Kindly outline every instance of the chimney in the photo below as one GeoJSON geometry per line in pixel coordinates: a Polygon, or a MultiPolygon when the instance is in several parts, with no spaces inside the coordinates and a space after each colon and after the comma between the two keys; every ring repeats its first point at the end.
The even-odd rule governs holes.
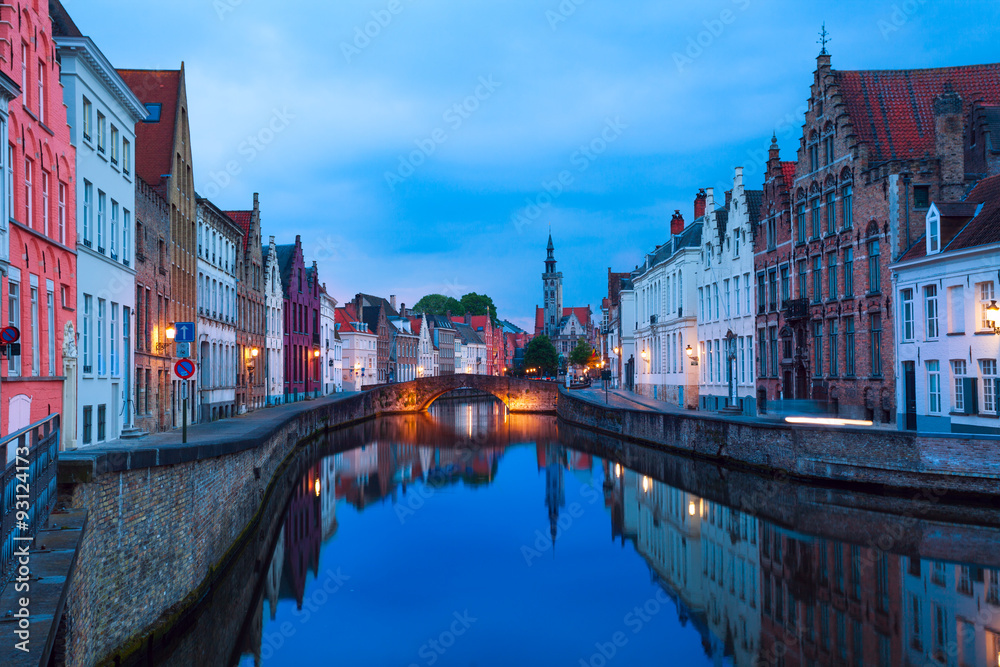
{"type": "Polygon", "coordinates": [[[471,327],[471,314],[467,310],[464,315],[464,321],[466,325],[470,325],[471,327]]]}
{"type": "Polygon", "coordinates": [[[401,316],[406,317],[406,313],[405,302],[400,304],[400,307],[399,312],[401,316]]]}
{"type": "Polygon", "coordinates": [[[390,295],[390,305],[393,310],[396,310],[396,295],[390,295]]]}
{"type": "Polygon", "coordinates": [[[275,243],[275,239],[274,235],[270,235],[269,238],[269,244],[273,244],[275,243]]]}
{"type": "Polygon", "coordinates": [[[734,196],[738,197],[742,195],[744,190],[743,175],[743,167],[736,167],[735,171],[734,184],[732,192],[734,196]]]}
{"type": "Polygon", "coordinates": [[[446,311],[446,318],[449,320],[447,321],[451,321],[452,314],[450,310],[451,309],[447,310],[446,311]]]}
{"type": "Polygon", "coordinates": [[[671,220],[671,234],[674,235],[680,234],[684,229],[684,220],[682,215],[678,209],[675,211],[671,220]]]}
{"type": "Polygon", "coordinates": [[[259,196],[257,192],[253,193],[253,207],[255,210],[258,209],[259,205],[259,196]]]}
{"type": "MultiPolygon", "coordinates": [[[[767,170],[767,179],[780,174],[780,151],[775,134],[772,134],[772,138],[768,153],[767,170]]],[[[786,184],[786,186],[790,186],[792,184],[786,184]]]]}
{"type": "Polygon", "coordinates": [[[706,193],[702,202],[702,214],[703,216],[707,210],[710,213],[715,211],[714,188],[708,188],[700,191],[702,193],[706,193]]]}
{"type": "Polygon", "coordinates": [[[940,164],[941,184],[940,195],[941,201],[960,201],[963,195],[965,170],[964,159],[964,132],[962,117],[962,99],[957,93],[942,93],[933,99],[933,107],[935,122],[935,152],[940,164]]]}
{"type": "Polygon", "coordinates": [[[705,201],[706,199],[706,193],[705,189],[700,189],[694,200],[694,218],[696,219],[704,216],[706,205],[705,201]]]}

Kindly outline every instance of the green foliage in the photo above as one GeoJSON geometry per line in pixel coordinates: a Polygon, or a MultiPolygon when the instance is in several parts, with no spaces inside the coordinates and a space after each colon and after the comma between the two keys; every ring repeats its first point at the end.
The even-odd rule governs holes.
{"type": "Polygon", "coordinates": [[[570,353],[570,363],[579,366],[585,366],[590,362],[594,351],[588,343],[585,338],[581,337],[578,343],[570,353]]]}
{"type": "Polygon", "coordinates": [[[485,315],[488,307],[493,323],[498,322],[496,308],[491,297],[485,294],[481,295],[474,292],[463,295],[460,301],[463,308],[463,313],[467,312],[472,315],[485,315]]]}
{"type": "Polygon", "coordinates": [[[453,316],[458,316],[464,314],[464,308],[461,302],[452,297],[447,297],[440,294],[430,294],[421,298],[412,308],[413,312],[417,315],[423,313],[437,315],[446,315],[449,310],[453,316]]]}
{"type": "Polygon", "coordinates": [[[557,352],[555,347],[549,338],[543,334],[532,339],[525,348],[524,359],[525,366],[529,368],[538,368],[543,374],[550,375],[555,375],[558,368],[559,361],[557,352]]]}

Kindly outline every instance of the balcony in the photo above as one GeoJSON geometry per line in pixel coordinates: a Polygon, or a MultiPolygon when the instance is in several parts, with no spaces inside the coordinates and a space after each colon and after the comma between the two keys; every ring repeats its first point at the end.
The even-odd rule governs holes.
{"type": "Polygon", "coordinates": [[[808,299],[803,298],[789,300],[785,304],[784,316],[786,320],[794,320],[806,318],[808,315],[808,299]]]}

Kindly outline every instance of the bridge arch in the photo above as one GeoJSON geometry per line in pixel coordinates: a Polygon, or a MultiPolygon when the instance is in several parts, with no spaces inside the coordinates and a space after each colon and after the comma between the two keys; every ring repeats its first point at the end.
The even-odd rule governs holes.
{"type": "Polygon", "coordinates": [[[558,389],[554,383],[543,382],[514,378],[482,375],[457,374],[417,379],[412,381],[380,386],[370,390],[374,409],[379,414],[423,412],[440,397],[452,391],[465,388],[478,390],[493,395],[504,403],[510,412],[555,412],[558,389]]]}

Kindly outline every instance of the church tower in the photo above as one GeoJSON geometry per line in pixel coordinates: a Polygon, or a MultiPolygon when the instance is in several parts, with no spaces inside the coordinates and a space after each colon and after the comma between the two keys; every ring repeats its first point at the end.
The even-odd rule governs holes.
{"type": "Polygon", "coordinates": [[[561,319],[563,310],[562,273],[556,271],[556,261],[554,257],[554,247],[550,231],[547,248],[547,257],[545,261],[545,271],[542,276],[543,284],[544,324],[543,333],[551,338],[555,335],[557,327],[561,319]]]}

